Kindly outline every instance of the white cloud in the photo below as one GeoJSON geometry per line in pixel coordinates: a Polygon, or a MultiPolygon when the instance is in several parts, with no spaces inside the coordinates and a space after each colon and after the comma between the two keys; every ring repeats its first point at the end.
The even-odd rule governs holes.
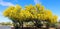
{"type": "Polygon", "coordinates": [[[60,15],[58,18],[58,21],[60,21],[60,15]]]}
{"type": "Polygon", "coordinates": [[[0,12],[0,22],[11,22],[11,20],[10,20],[6,17],[3,16],[1,10],[0,12]]]}
{"type": "Polygon", "coordinates": [[[2,15],[1,11],[0,14],[1,15],[2,15]]]}
{"type": "Polygon", "coordinates": [[[5,6],[13,6],[15,5],[10,2],[5,2],[2,0],[0,0],[0,5],[5,6]]]}
{"type": "Polygon", "coordinates": [[[41,4],[39,0],[34,0],[35,4],[41,4]]]}

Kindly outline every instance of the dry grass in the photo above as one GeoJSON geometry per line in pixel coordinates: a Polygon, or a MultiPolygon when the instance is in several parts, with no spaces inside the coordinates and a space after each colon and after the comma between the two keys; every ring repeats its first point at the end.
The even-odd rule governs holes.
{"type": "Polygon", "coordinates": [[[51,29],[56,29],[54,28],[48,28],[51,29]]]}

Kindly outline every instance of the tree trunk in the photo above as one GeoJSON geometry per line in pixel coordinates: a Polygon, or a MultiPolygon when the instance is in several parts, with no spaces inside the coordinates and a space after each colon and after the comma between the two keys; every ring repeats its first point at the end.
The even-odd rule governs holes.
{"type": "Polygon", "coordinates": [[[22,22],[22,29],[23,29],[23,20],[22,22]]]}

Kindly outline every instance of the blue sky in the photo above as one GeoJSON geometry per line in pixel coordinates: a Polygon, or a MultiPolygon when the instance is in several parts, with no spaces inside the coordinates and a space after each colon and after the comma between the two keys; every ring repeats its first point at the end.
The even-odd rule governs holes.
{"type": "Polygon", "coordinates": [[[0,22],[8,22],[12,21],[2,15],[2,13],[7,7],[13,5],[11,6],[15,6],[17,4],[21,5],[23,8],[26,4],[27,5],[31,4],[34,5],[38,3],[43,4],[41,5],[45,6],[46,9],[50,9],[53,13],[53,14],[58,16],[58,21],[60,18],[60,0],[0,0],[0,22]]]}

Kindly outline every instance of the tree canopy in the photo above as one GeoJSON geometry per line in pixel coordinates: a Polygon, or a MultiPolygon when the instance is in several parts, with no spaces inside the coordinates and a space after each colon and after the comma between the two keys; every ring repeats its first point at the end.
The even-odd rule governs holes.
{"type": "Polygon", "coordinates": [[[11,18],[9,19],[14,20],[18,21],[16,20],[23,21],[28,20],[26,21],[31,20],[35,20],[33,19],[42,20],[48,20],[52,23],[56,23],[57,22],[57,18],[59,18],[55,15],[52,14],[54,13],[50,12],[52,11],[45,8],[45,7],[39,4],[34,5],[36,6],[31,5],[25,6],[23,9],[22,7],[18,5],[14,6],[10,6],[4,11],[3,15],[6,17],[11,18]]]}

